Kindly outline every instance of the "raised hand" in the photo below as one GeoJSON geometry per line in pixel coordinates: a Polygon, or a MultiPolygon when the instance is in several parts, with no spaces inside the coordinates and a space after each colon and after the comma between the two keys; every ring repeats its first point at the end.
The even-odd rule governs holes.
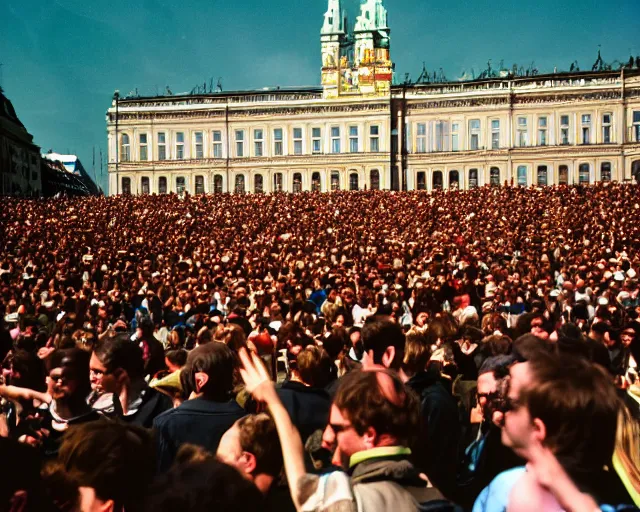
{"type": "Polygon", "coordinates": [[[265,402],[269,404],[270,400],[277,397],[274,384],[271,380],[268,372],[261,360],[255,353],[246,351],[243,347],[239,352],[239,354],[242,365],[240,369],[240,374],[245,384],[247,390],[256,400],[265,402]]]}

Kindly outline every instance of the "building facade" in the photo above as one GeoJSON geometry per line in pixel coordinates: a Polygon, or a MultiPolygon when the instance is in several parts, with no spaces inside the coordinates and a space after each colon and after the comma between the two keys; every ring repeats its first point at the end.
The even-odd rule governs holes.
{"type": "Polygon", "coordinates": [[[252,193],[378,189],[409,190],[457,187],[467,189],[488,184],[542,185],[592,183],[599,181],[640,179],[640,70],[551,74],[531,77],[508,77],[436,84],[392,85],[393,64],[390,57],[390,32],[382,0],[365,0],[351,34],[339,0],[329,0],[321,32],[321,87],[290,89],[286,88],[192,95],[121,98],[116,94],[107,114],[109,158],[109,194],[248,192],[252,193]]]}

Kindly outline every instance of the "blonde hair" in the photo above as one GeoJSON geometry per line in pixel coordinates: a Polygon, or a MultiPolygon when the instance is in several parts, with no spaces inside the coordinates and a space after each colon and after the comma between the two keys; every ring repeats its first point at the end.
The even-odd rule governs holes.
{"type": "Polygon", "coordinates": [[[616,472],[633,498],[636,505],[640,507],[640,425],[631,414],[627,407],[622,406],[618,418],[618,423],[616,435],[616,441],[613,459],[613,464],[616,472]]]}

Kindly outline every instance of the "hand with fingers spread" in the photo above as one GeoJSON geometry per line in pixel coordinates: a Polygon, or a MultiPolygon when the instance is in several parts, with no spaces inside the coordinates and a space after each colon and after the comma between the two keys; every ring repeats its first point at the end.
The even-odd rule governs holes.
{"type": "Polygon", "coordinates": [[[243,348],[239,352],[240,359],[242,364],[240,371],[241,376],[245,384],[247,390],[256,400],[268,403],[275,397],[277,399],[274,383],[271,380],[268,372],[261,360],[254,352],[250,352],[243,348]]]}

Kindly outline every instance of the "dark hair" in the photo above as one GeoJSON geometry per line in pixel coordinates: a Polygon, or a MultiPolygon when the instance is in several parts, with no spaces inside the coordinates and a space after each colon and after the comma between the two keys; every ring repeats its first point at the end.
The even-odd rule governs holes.
{"type": "Polygon", "coordinates": [[[274,421],[271,417],[264,413],[254,415],[247,415],[238,421],[239,435],[240,445],[243,451],[253,454],[256,460],[256,473],[261,473],[276,477],[280,476],[283,466],[283,460],[280,442],[274,421]]]}
{"type": "Polygon", "coordinates": [[[227,401],[233,388],[233,382],[236,357],[230,348],[223,343],[209,343],[197,347],[190,352],[180,375],[182,387],[187,396],[196,389],[195,375],[203,371],[208,377],[208,381],[200,391],[208,399],[219,401],[227,401]]]}
{"type": "Polygon", "coordinates": [[[106,368],[108,372],[112,372],[119,368],[126,371],[130,378],[144,376],[144,363],[142,350],[136,343],[131,341],[128,335],[116,335],[100,341],[94,349],[94,354],[106,368]]]}
{"type": "Polygon", "coordinates": [[[397,369],[401,366],[404,356],[405,336],[400,325],[386,318],[377,319],[366,322],[361,333],[363,345],[365,352],[373,351],[373,356],[375,364],[382,364],[382,359],[388,347],[393,347],[395,350],[395,356],[390,367],[397,369]]]}
{"type": "Polygon", "coordinates": [[[529,410],[531,417],[541,419],[546,428],[545,444],[550,448],[567,471],[600,471],[604,465],[610,466],[615,443],[618,413],[621,405],[614,385],[606,370],[581,358],[562,356],[540,352],[529,361],[534,384],[522,392],[520,399],[529,410]]]}
{"type": "Polygon", "coordinates": [[[237,470],[214,459],[210,458],[203,461],[184,464],[175,466],[166,474],[158,478],[152,487],[146,500],[145,510],[149,512],[173,512],[177,510],[184,512],[200,512],[204,510],[223,510],[229,512],[257,512],[263,510],[264,504],[264,497],[253,483],[243,477],[237,470]]]}
{"type": "Polygon", "coordinates": [[[300,352],[296,359],[296,367],[302,381],[306,384],[312,387],[321,388],[325,387],[329,383],[331,376],[331,361],[326,351],[314,345],[309,345],[300,352]]]}
{"type": "Polygon", "coordinates": [[[409,332],[406,336],[405,351],[403,361],[403,369],[407,375],[413,376],[417,373],[425,370],[431,356],[431,349],[424,334],[409,332]]]}
{"type": "Polygon", "coordinates": [[[101,420],[81,424],[69,429],[63,438],[57,461],[60,470],[75,487],[91,487],[95,489],[96,496],[104,501],[112,499],[115,504],[114,509],[141,510],[144,497],[155,473],[155,451],[150,432],[142,428],[114,421],[101,420]]]}
{"type": "Polygon", "coordinates": [[[358,434],[363,435],[370,426],[375,429],[377,435],[387,434],[395,439],[396,444],[407,446],[411,446],[419,430],[420,418],[419,401],[415,394],[407,388],[393,371],[383,369],[374,371],[353,371],[346,374],[341,380],[334,399],[334,404],[350,421],[358,434]]]}
{"type": "Polygon", "coordinates": [[[553,349],[553,347],[551,343],[536,336],[530,333],[528,333],[518,338],[513,342],[512,353],[515,359],[520,362],[524,362],[527,361],[539,353],[544,352],[550,353],[553,349]]]}
{"type": "Polygon", "coordinates": [[[20,381],[12,384],[22,387],[32,389],[38,391],[44,391],[46,387],[43,362],[36,354],[22,350],[16,350],[10,357],[10,362],[14,370],[20,373],[20,381]]]}
{"type": "Polygon", "coordinates": [[[138,324],[138,326],[142,332],[144,337],[153,336],[154,331],[155,327],[154,323],[151,317],[147,315],[143,315],[138,324]]]}
{"type": "Polygon", "coordinates": [[[496,379],[500,379],[509,375],[509,367],[515,362],[513,357],[508,355],[497,355],[499,356],[488,357],[482,364],[478,372],[478,376],[488,373],[493,373],[496,379]]]}
{"type": "Polygon", "coordinates": [[[170,350],[165,353],[165,357],[169,360],[170,363],[176,366],[180,366],[181,367],[185,365],[187,360],[188,355],[188,351],[183,349],[178,349],[174,350],[170,350]]]}

